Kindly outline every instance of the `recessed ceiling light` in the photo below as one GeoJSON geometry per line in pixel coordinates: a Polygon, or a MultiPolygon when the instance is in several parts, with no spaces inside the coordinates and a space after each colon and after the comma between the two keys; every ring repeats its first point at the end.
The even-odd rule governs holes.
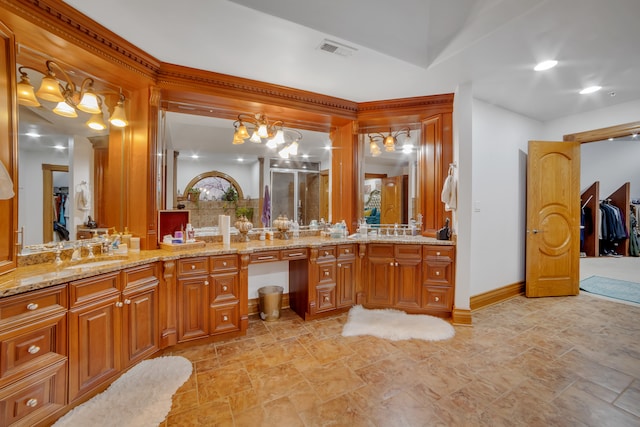
{"type": "Polygon", "coordinates": [[[581,90],[579,93],[582,94],[588,94],[596,92],[602,89],[602,87],[600,86],[591,86],[581,90]]]}
{"type": "Polygon", "coordinates": [[[64,150],[66,147],[62,145],[58,145],[60,144],[54,146],[54,148],[58,150],[64,150]]]}
{"type": "Polygon", "coordinates": [[[238,162],[243,162],[244,160],[244,159],[240,157],[240,158],[237,159],[238,162]]]}
{"type": "Polygon", "coordinates": [[[197,154],[193,154],[191,157],[191,158],[196,159],[200,158],[199,157],[197,154]]]}
{"type": "Polygon", "coordinates": [[[27,136],[39,138],[41,135],[36,132],[27,132],[25,135],[27,136]]]}
{"type": "Polygon", "coordinates": [[[302,157],[306,159],[310,157],[309,156],[308,154],[303,154],[302,157]]]}
{"type": "Polygon", "coordinates": [[[550,69],[556,66],[558,62],[559,61],[553,60],[548,60],[540,62],[534,68],[535,71],[542,71],[550,69]]]}

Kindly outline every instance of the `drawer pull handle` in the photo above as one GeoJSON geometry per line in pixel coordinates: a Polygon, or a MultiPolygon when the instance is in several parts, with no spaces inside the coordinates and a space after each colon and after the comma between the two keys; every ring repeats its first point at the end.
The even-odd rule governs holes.
{"type": "Polygon", "coordinates": [[[291,253],[287,256],[292,257],[302,256],[305,254],[301,253],[291,253]]]}
{"type": "Polygon", "coordinates": [[[345,253],[347,254],[351,252],[350,251],[349,249],[345,249],[345,253]]]}
{"type": "Polygon", "coordinates": [[[274,256],[260,256],[256,259],[261,260],[269,260],[274,258],[274,256]]]}
{"type": "Polygon", "coordinates": [[[38,404],[38,400],[34,398],[30,398],[32,399],[27,400],[26,405],[27,406],[32,408],[37,406],[38,404]]]}
{"type": "Polygon", "coordinates": [[[224,315],[222,319],[222,320],[226,322],[226,321],[230,320],[229,319],[227,315],[224,315]]]}
{"type": "Polygon", "coordinates": [[[119,308],[122,307],[123,307],[124,304],[122,304],[124,303],[119,301],[115,303],[115,306],[119,308]]]}
{"type": "Polygon", "coordinates": [[[437,277],[438,276],[440,275],[440,271],[436,271],[435,273],[437,277]]]}
{"type": "Polygon", "coordinates": [[[224,285],[222,288],[223,291],[227,291],[228,290],[228,286],[224,285]]]}
{"type": "Polygon", "coordinates": [[[394,263],[392,262],[391,261],[389,265],[391,266],[394,266],[394,263]]]}
{"type": "Polygon", "coordinates": [[[341,263],[339,263],[338,262],[337,267],[342,267],[341,263]]]}
{"type": "Polygon", "coordinates": [[[227,266],[227,262],[225,261],[224,260],[222,264],[225,268],[227,266]]]}
{"type": "Polygon", "coordinates": [[[38,309],[39,305],[36,303],[30,303],[27,305],[27,309],[31,311],[38,309]]]}
{"type": "Polygon", "coordinates": [[[127,305],[131,304],[131,300],[129,299],[125,299],[124,302],[124,304],[128,304],[127,305]]]}
{"type": "Polygon", "coordinates": [[[32,345],[28,348],[28,352],[33,355],[33,354],[37,354],[40,350],[40,347],[36,345],[32,345]]]}
{"type": "Polygon", "coordinates": [[[436,252],[436,256],[440,256],[442,254],[439,252],[440,251],[436,252]]]}
{"type": "Polygon", "coordinates": [[[329,296],[324,296],[324,300],[325,302],[329,302],[330,300],[329,296]]]}
{"type": "Polygon", "coordinates": [[[205,280],[204,283],[205,286],[208,286],[209,285],[209,281],[207,280],[205,280]]]}
{"type": "Polygon", "coordinates": [[[329,255],[329,252],[328,251],[324,251],[324,255],[327,256],[329,255]]]}
{"type": "Polygon", "coordinates": [[[435,299],[434,297],[435,302],[439,302],[440,300],[440,298],[436,296],[435,299]]]}
{"type": "Polygon", "coordinates": [[[329,274],[329,271],[325,271],[324,274],[325,276],[329,276],[330,272],[329,274]]]}
{"type": "Polygon", "coordinates": [[[193,263],[191,266],[192,271],[193,270],[197,269],[196,268],[196,267],[193,263]]]}

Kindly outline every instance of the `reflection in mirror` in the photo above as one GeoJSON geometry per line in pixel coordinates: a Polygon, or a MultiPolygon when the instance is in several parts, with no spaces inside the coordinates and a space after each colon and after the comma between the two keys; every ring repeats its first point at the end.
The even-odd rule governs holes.
{"type": "Polygon", "coordinates": [[[301,136],[297,155],[290,154],[288,160],[278,155],[279,147],[270,148],[264,143],[255,143],[248,140],[242,144],[233,144],[234,132],[234,120],[170,111],[161,111],[160,131],[166,175],[163,209],[185,208],[191,210],[191,217],[205,218],[196,227],[216,227],[219,213],[230,215],[232,225],[239,214],[245,214],[256,228],[272,226],[271,221],[281,213],[306,225],[313,219],[320,220],[320,185],[322,172],[326,175],[331,163],[330,139],[328,134],[303,130],[295,130],[295,134],[301,136]],[[193,187],[195,178],[210,175],[225,176],[239,191],[238,200],[225,200],[225,194],[221,200],[216,201],[217,196],[207,194],[201,191],[198,200],[189,200],[188,190],[193,187]],[[270,208],[268,217],[262,214],[265,186],[269,186],[270,208]]]}
{"type": "MultiPolygon", "coordinates": [[[[49,60],[42,55],[21,46],[17,68],[19,81],[18,90],[19,203],[18,210],[19,227],[24,228],[23,247],[77,239],[91,215],[99,224],[104,218],[96,217],[94,192],[96,188],[94,158],[97,150],[108,150],[109,133],[107,96],[115,99],[114,105],[122,96],[118,90],[110,89],[105,83],[66,66],[49,60]],[[53,92],[58,91],[67,102],[52,101],[38,89],[48,73],[47,69],[55,71],[56,77],[51,79],[53,92]],[[89,108],[99,109],[101,113],[85,112],[85,95],[89,92],[89,108]],[[59,115],[60,105],[66,106],[74,117],[59,115]],[[96,126],[101,122],[103,126],[96,126]]],[[[118,224],[100,224],[106,227],[120,226],[118,224]]]]}
{"type": "Polygon", "coordinates": [[[408,224],[411,219],[417,220],[419,212],[416,211],[416,196],[419,179],[417,166],[418,162],[418,149],[420,138],[420,130],[406,127],[387,132],[377,133],[364,133],[360,135],[361,146],[364,154],[364,164],[362,181],[363,209],[362,216],[367,223],[375,226],[383,225],[408,224]],[[395,138],[386,138],[390,135],[395,138]]]}

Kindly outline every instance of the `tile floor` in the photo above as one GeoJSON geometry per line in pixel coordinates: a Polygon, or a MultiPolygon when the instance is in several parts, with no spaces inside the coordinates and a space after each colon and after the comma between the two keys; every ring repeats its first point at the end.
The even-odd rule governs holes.
{"type": "Polygon", "coordinates": [[[519,297],[473,312],[473,327],[456,327],[456,336],[449,341],[429,342],[415,340],[394,342],[372,337],[341,337],[346,314],[306,323],[287,309],[278,322],[266,323],[252,317],[247,335],[235,340],[193,347],[165,354],[179,354],[194,362],[194,373],[174,396],[172,411],[161,426],[542,426],[640,426],[640,307],[610,302],[583,293],[576,297],[530,299],[519,297]]]}

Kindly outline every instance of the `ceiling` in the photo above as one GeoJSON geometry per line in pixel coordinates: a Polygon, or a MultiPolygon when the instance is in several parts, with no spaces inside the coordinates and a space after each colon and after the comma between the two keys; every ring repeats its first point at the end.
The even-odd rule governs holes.
{"type": "MultiPolygon", "coordinates": [[[[359,102],[455,92],[458,85],[469,83],[476,98],[542,122],[573,114],[640,99],[640,24],[640,0],[396,0],[392,2],[361,0],[205,0],[184,3],[173,0],[66,0],[70,5],[161,61],[253,79],[359,102]],[[534,64],[547,59],[560,61],[555,68],[544,72],[533,71],[534,64]],[[579,89],[598,84],[604,89],[589,95],[579,95],[579,89]],[[339,48],[336,55],[320,48],[326,39],[339,48]]],[[[198,138],[192,135],[175,134],[170,128],[182,126],[171,122],[167,127],[176,140],[198,138]]]]}

